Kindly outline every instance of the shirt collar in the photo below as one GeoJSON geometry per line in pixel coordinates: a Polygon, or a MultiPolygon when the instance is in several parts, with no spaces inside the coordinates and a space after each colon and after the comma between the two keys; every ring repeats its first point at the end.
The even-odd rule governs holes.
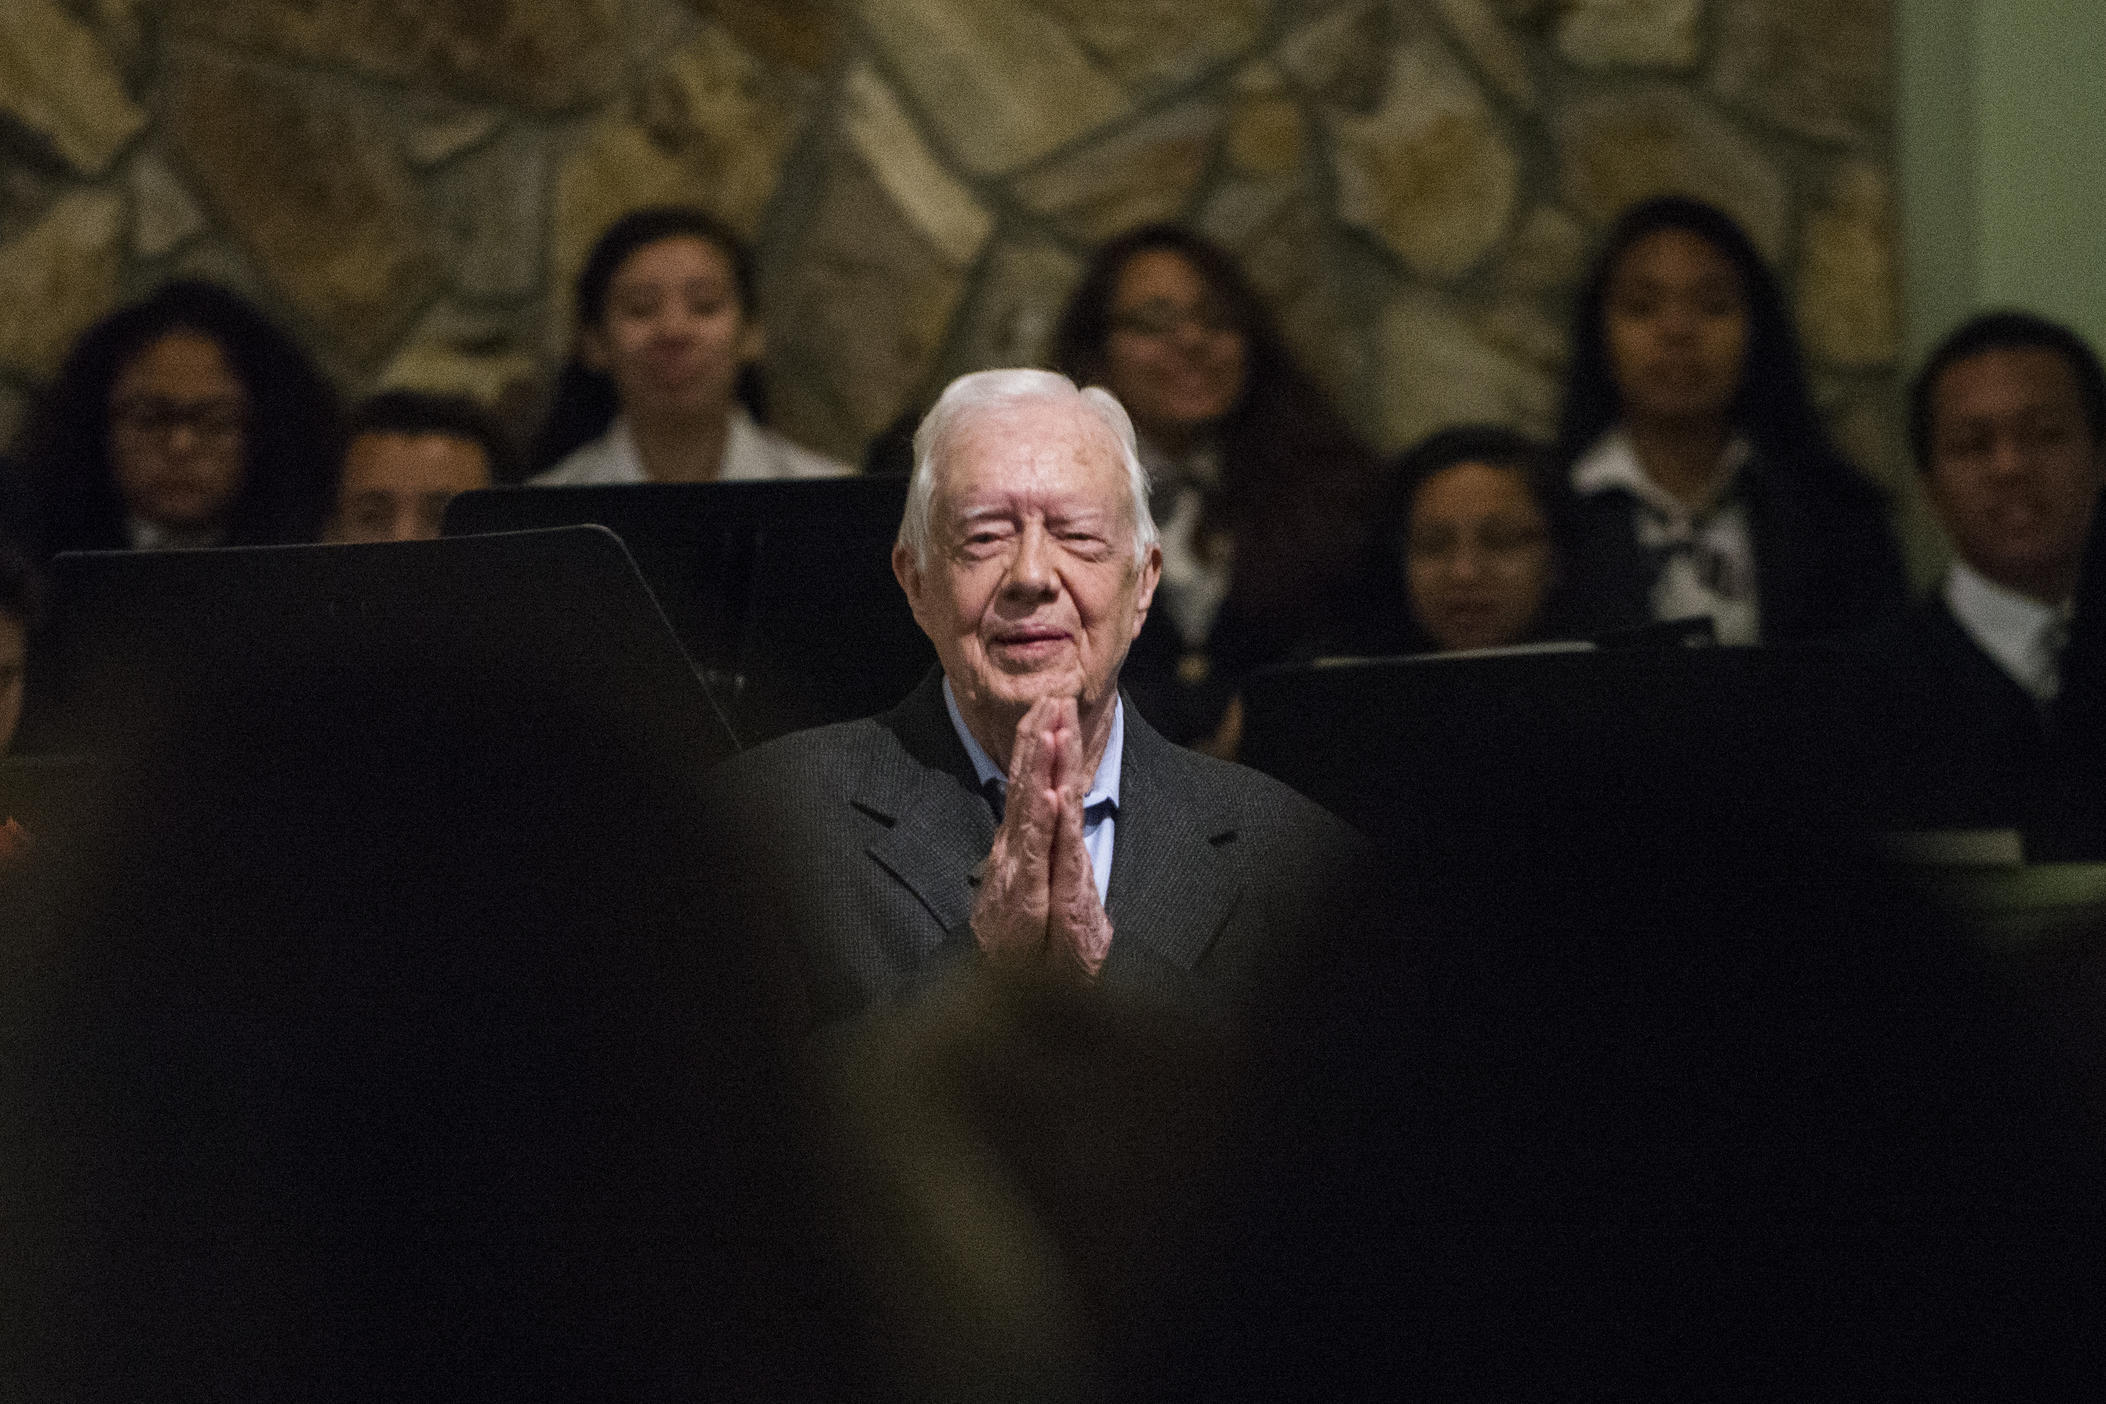
{"type": "MultiPolygon", "coordinates": [[[[650,481],[636,444],[632,426],[625,415],[616,415],[601,442],[620,483],[642,483],[650,481]]],[[[736,476],[734,466],[752,461],[760,447],[759,429],[742,403],[735,401],[727,413],[727,431],[719,479],[730,479],[736,476]]]]}
{"type": "Polygon", "coordinates": [[[2037,651],[2045,630],[2062,625],[2067,609],[2050,606],[1999,584],[1957,558],[1949,570],[1944,591],[1946,602],[1967,633],[2011,676],[2037,696],[2053,692],[2051,680],[2042,675],[2043,656],[2037,651]]]}
{"type": "MultiPolygon", "coordinates": [[[[1107,744],[1084,802],[1085,814],[1106,804],[1115,810],[1118,806],[1123,749],[1123,698],[1115,695],[1114,712],[1107,744]]],[[[991,779],[1006,785],[1006,775],[970,732],[956,703],[948,676],[942,681],[942,693],[947,714],[974,768],[977,781],[983,789],[991,779]]]]}
{"type": "MultiPolygon", "coordinates": [[[[1584,497],[1615,489],[1624,490],[1655,511],[1674,520],[1697,515],[1648,475],[1640,461],[1628,433],[1620,427],[1606,433],[1574,463],[1570,479],[1573,490],[1584,497]]],[[[1721,481],[1729,485],[1713,505],[1724,502],[1730,495],[1730,482],[1753,457],[1752,447],[1746,439],[1736,436],[1725,448],[1719,467],[1721,481]]]]}

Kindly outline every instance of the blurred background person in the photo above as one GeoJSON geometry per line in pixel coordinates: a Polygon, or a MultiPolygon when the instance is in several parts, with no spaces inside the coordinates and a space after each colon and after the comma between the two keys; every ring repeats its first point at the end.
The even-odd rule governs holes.
{"type": "Polygon", "coordinates": [[[1325,651],[1380,655],[1505,647],[1553,636],[1559,572],[1553,516],[1557,495],[1550,484],[1545,447],[1517,431],[1494,425],[1463,425],[1440,430],[1398,456],[1387,485],[1370,556],[1362,620],[1325,651]]]}
{"type": "Polygon", "coordinates": [[[440,535],[445,509],[454,496],[512,478],[512,451],[490,417],[469,398],[399,390],[378,394],[356,405],[346,423],[340,475],[326,539],[342,543],[435,539],[440,535]]]}
{"type": "Polygon", "coordinates": [[[24,426],[16,451],[30,482],[33,519],[25,528],[32,550],[45,556],[64,550],[135,549],[290,543],[314,540],[327,513],[336,394],[299,345],[242,297],[211,284],[177,281],[102,320],[81,338],[24,426]]]}
{"type": "Polygon", "coordinates": [[[765,344],[750,256],[732,230],[698,209],[673,206],[637,210],[616,221],[597,241],[576,281],[575,301],[578,326],[571,358],[558,377],[550,412],[532,457],[538,485],[571,485],[839,476],[854,470],[765,428],[766,404],[759,363],[765,344]]]}
{"type": "Polygon", "coordinates": [[[1554,459],[1572,496],[1573,531],[1565,566],[1576,630],[1588,636],[1678,618],[1708,616],[1723,644],[1750,644],[1805,639],[1867,626],[1899,607],[1904,595],[1903,567],[1881,492],[1836,450],[1811,402],[1797,337],[1776,282],[1745,233],[1723,212],[1694,200],[1668,196],[1631,207],[1615,223],[1580,295],[1554,459]]]}
{"type": "Polygon", "coordinates": [[[1127,660],[1122,682],[1141,714],[1173,741],[1188,745],[1214,736],[1243,674],[1290,653],[1312,635],[1335,625],[1369,534],[1378,463],[1288,351],[1263,303],[1227,253],[1197,234],[1174,226],[1150,225],[1132,231],[1100,249],[1057,323],[1051,360],[1077,383],[1105,386],[1120,400],[1135,424],[1164,550],[1164,570],[1154,607],[1127,660]]]}
{"type": "Polygon", "coordinates": [[[1952,332],[1929,356],[1910,389],[1910,435],[1929,501],[1953,548],[1954,559],[1941,586],[1901,620],[1894,634],[1904,665],[1905,695],[1932,715],[1939,763],[1930,773],[1938,788],[1936,817],[1956,826],[2021,829],[2035,857],[2073,856],[2098,850],[2079,816],[2085,768],[2070,751],[2057,716],[2066,660],[2076,668],[2078,687],[2070,709],[2079,722],[2097,688],[2083,648],[2064,660],[2085,553],[2106,469],[2106,376],[2094,351],[2074,331],[2029,313],[2006,311],[1979,316],[1952,332]]]}

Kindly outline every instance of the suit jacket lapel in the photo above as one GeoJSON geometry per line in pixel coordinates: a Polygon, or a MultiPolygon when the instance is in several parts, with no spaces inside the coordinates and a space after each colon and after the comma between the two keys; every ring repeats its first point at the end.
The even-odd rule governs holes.
{"type": "Polygon", "coordinates": [[[865,852],[913,892],[934,917],[941,932],[954,931],[969,918],[973,896],[971,873],[992,847],[993,819],[974,781],[971,764],[955,734],[942,701],[940,670],[932,672],[915,692],[879,722],[887,738],[872,757],[851,792],[851,803],[890,826],[865,852]]]}
{"type": "Polygon", "coordinates": [[[1107,906],[1114,928],[1112,960],[1120,960],[1122,942],[1188,971],[1197,966],[1222,930],[1241,895],[1241,881],[1219,845],[1235,836],[1234,817],[1219,812],[1185,780],[1176,750],[1129,707],[1126,711],[1126,746],[1122,761],[1121,789],[1107,906]]]}

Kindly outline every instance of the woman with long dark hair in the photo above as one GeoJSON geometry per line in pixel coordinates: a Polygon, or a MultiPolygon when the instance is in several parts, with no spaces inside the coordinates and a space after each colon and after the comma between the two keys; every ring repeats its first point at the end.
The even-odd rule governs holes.
{"type": "Polygon", "coordinates": [[[313,540],[326,514],[334,449],[336,393],[300,347],[244,298],[213,284],[177,281],[104,319],[82,336],[32,413],[17,444],[21,466],[29,479],[32,519],[24,531],[40,555],[70,550],[292,543],[313,540]]]}
{"type": "Polygon", "coordinates": [[[1590,635],[1685,617],[1708,616],[1721,643],[1755,644],[1828,636],[1869,625],[1901,605],[1906,594],[1901,559],[1879,490],[1838,453],[1812,404],[1796,334],[1778,285],[1744,231],[1722,211],[1685,197],[1663,197],[1632,206],[1614,224],[1580,297],[1556,452],[1572,500],[1566,576],[1577,630],[1590,635]]]}
{"type": "Polygon", "coordinates": [[[1079,383],[1101,385],[1117,396],[1134,421],[1166,558],[1154,608],[1122,671],[1122,683],[1143,715],[1169,738],[1187,745],[1213,736],[1242,676],[1334,626],[1369,530],[1377,461],[1289,353],[1268,311],[1228,254],[1201,236],[1176,226],[1149,224],[1100,248],[1060,319],[1054,336],[1053,365],[1079,383]]]}
{"type": "Polygon", "coordinates": [[[666,206],[633,211],[612,224],[592,248],[576,282],[577,336],[534,453],[538,485],[565,485],[838,476],[853,470],[763,427],[766,408],[759,363],[764,341],[750,256],[734,232],[698,208],[666,206]]]}

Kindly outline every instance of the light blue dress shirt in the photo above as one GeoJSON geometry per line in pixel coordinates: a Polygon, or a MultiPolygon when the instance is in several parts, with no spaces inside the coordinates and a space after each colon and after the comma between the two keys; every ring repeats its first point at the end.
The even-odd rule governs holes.
{"type": "MultiPolygon", "coordinates": [[[[1084,842],[1090,858],[1094,882],[1101,903],[1106,901],[1113,857],[1123,744],[1123,698],[1115,698],[1114,714],[1106,747],[1084,801],[1084,842]]],[[[946,676],[941,687],[948,716],[973,765],[982,789],[991,778],[1006,790],[1006,776],[966,727],[946,676]]]]}

